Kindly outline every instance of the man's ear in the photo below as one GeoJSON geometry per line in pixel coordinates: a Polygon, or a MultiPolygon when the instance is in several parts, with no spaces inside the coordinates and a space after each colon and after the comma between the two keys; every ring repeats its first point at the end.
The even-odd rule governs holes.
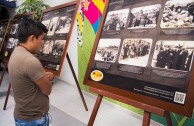
{"type": "Polygon", "coordinates": [[[35,36],[34,35],[30,35],[28,38],[28,40],[29,42],[33,42],[35,36]]]}

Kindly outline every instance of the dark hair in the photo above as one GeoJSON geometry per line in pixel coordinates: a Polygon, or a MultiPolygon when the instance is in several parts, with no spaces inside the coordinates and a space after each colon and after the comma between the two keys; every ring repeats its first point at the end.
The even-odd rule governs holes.
{"type": "Polygon", "coordinates": [[[18,27],[18,33],[17,31],[18,37],[19,44],[20,43],[25,43],[27,40],[29,36],[33,35],[37,38],[41,35],[44,33],[42,32],[47,33],[48,31],[48,30],[45,25],[38,21],[36,21],[32,19],[23,18],[21,22],[18,27]]]}

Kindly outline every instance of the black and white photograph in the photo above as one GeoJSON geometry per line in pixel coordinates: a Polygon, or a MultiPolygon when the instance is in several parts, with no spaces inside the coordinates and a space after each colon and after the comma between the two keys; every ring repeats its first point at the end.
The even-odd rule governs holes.
{"type": "Polygon", "coordinates": [[[123,9],[121,10],[112,11],[108,12],[108,13],[106,17],[106,18],[103,29],[104,31],[117,30],[121,30],[125,28],[126,26],[126,24],[129,12],[129,9],[123,9]]]}
{"type": "Polygon", "coordinates": [[[147,65],[150,52],[150,50],[152,43],[152,39],[143,39],[139,38],[137,39],[125,39],[123,42],[121,52],[119,58],[119,64],[123,64],[137,66],[146,67],[147,65]]]}
{"type": "Polygon", "coordinates": [[[56,40],[54,43],[53,48],[52,55],[57,56],[62,56],[66,42],[66,40],[56,40]]]}
{"type": "Polygon", "coordinates": [[[131,11],[130,20],[129,18],[130,22],[128,28],[129,29],[146,28],[152,28],[156,27],[161,7],[161,4],[156,4],[154,5],[146,6],[135,8],[134,7],[131,11]]]}
{"type": "Polygon", "coordinates": [[[50,20],[43,20],[42,23],[43,24],[47,27],[48,30],[49,28],[50,20]]]}
{"type": "Polygon", "coordinates": [[[54,35],[57,24],[59,17],[54,17],[50,20],[50,24],[48,30],[47,36],[53,36],[54,35]]]}
{"type": "Polygon", "coordinates": [[[60,17],[57,24],[56,31],[55,33],[57,34],[68,33],[69,32],[72,20],[72,18],[67,16],[63,16],[65,17],[60,17]]]}
{"type": "Polygon", "coordinates": [[[99,61],[110,62],[115,62],[118,55],[118,52],[121,41],[121,39],[100,39],[96,52],[95,56],[95,60],[99,61]]]}
{"type": "Polygon", "coordinates": [[[16,34],[18,28],[18,24],[13,24],[11,28],[10,34],[14,35],[15,34],[16,34]]]}
{"type": "Polygon", "coordinates": [[[0,35],[4,35],[3,34],[5,30],[5,27],[4,26],[0,26],[0,35]]]}
{"type": "Polygon", "coordinates": [[[45,39],[44,44],[41,51],[42,53],[47,55],[52,53],[53,44],[53,40],[46,40],[45,39]]]}
{"type": "Polygon", "coordinates": [[[7,47],[7,49],[11,49],[15,48],[18,44],[18,39],[13,38],[9,38],[7,45],[6,49],[7,47]]]}
{"type": "Polygon", "coordinates": [[[164,69],[180,70],[183,71],[190,71],[191,65],[193,60],[194,42],[194,41],[166,41],[159,40],[156,44],[154,53],[152,61],[152,67],[156,67],[164,69]]]}
{"type": "Polygon", "coordinates": [[[170,0],[165,3],[165,5],[161,22],[160,27],[163,28],[171,28],[188,27],[194,27],[194,0],[170,0]]]}
{"type": "Polygon", "coordinates": [[[0,37],[0,45],[2,43],[3,39],[3,38],[0,37]]]}

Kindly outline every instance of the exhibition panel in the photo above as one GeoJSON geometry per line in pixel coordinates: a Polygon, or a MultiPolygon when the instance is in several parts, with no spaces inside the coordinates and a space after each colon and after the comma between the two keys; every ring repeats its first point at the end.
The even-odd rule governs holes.
{"type": "Polygon", "coordinates": [[[110,0],[107,13],[101,26],[101,30],[97,35],[84,82],[85,84],[95,88],[116,94],[150,105],[169,111],[192,117],[194,93],[191,91],[194,87],[194,81],[192,77],[194,74],[193,66],[194,36],[193,37],[194,29],[194,17],[193,10],[194,0],[188,0],[184,1],[180,0],[142,0],[136,1],[124,0],[110,0]]]}
{"type": "Polygon", "coordinates": [[[44,43],[40,51],[37,56],[38,58],[46,69],[55,73],[55,75],[57,75],[59,76],[61,71],[64,59],[67,53],[67,50],[71,34],[77,11],[79,3],[79,1],[75,1],[68,3],[54,7],[48,9],[43,11],[41,19],[41,22],[48,28],[48,32],[45,36],[44,39],[44,43]]]}
{"type": "Polygon", "coordinates": [[[23,14],[19,14],[15,15],[10,26],[10,30],[8,36],[8,43],[7,41],[5,50],[4,57],[5,60],[9,60],[9,58],[11,54],[15,48],[18,44],[17,34],[18,26],[20,22],[23,18],[33,19],[34,17],[34,13],[27,13],[23,14]]]}

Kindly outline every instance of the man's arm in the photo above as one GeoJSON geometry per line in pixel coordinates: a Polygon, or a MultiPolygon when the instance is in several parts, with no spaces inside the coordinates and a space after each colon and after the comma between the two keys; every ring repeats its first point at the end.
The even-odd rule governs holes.
{"type": "Polygon", "coordinates": [[[50,81],[52,81],[54,78],[55,77],[53,73],[49,72],[46,72],[47,76],[48,76],[50,81]]]}
{"type": "Polygon", "coordinates": [[[44,76],[37,80],[35,82],[43,94],[48,96],[49,95],[50,95],[52,87],[52,83],[47,74],[44,75],[44,76]]]}

